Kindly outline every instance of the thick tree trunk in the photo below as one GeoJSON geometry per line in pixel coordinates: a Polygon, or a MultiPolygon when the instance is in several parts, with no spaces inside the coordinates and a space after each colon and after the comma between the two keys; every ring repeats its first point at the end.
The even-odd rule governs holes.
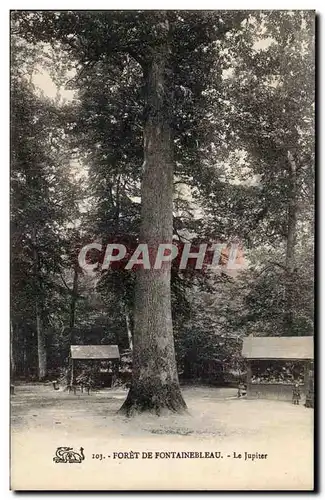
{"type": "Polygon", "coordinates": [[[169,264],[159,270],[152,269],[159,243],[171,243],[173,223],[173,166],[170,118],[171,95],[169,89],[167,60],[169,53],[168,38],[168,22],[164,19],[159,23],[160,29],[166,29],[165,39],[155,46],[145,73],[146,93],[146,121],[144,129],[144,166],[142,184],[142,219],[140,235],[140,242],[148,244],[151,266],[151,270],[138,269],[135,297],[133,367],[132,382],[127,398],[120,411],[128,415],[138,412],[152,411],[158,414],[165,410],[180,412],[186,410],[186,405],[181,394],[175,357],[171,310],[171,292],[170,288],[171,272],[169,264]]]}
{"type": "Polygon", "coordinates": [[[290,189],[290,195],[288,209],[287,237],[286,256],[286,273],[285,296],[285,306],[286,308],[284,316],[284,331],[285,335],[290,336],[294,335],[293,331],[294,325],[294,313],[293,309],[294,305],[294,300],[293,296],[294,288],[295,258],[295,252],[297,228],[297,180],[296,163],[290,151],[288,153],[288,166],[290,189]]]}

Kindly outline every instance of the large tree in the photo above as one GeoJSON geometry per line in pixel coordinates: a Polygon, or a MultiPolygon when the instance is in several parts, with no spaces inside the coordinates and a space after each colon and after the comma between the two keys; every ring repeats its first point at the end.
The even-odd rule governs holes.
{"type": "MultiPolygon", "coordinates": [[[[33,42],[60,42],[79,63],[80,74],[106,61],[108,87],[112,75],[118,78],[131,58],[138,64],[142,73],[143,95],[143,163],[141,187],[141,218],[140,241],[148,244],[153,264],[159,243],[171,243],[173,232],[173,189],[174,167],[181,147],[187,147],[190,151],[199,150],[196,131],[200,130],[198,125],[204,114],[204,92],[210,76],[210,66],[218,53],[218,42],[231,29],[239,26],[245,14],[241,12],[177,12],[173,11],[83,12],[58,12],[16,13],[23,35],[33,42]],[[174,99],[177,93],[188,98],[193,107],[180,115],[174,99]]],[[[129,414],[135,411],[153,410],[159,413],[164,409],[183,411],[186,406],[180,392],[175,359],[172,328],[170,284],[170,264],[161,270],[140,270],[137,275],[134,321],[134,353],[132,386],[122,410],[129,414]]],[[[194,155],[188,154],[187,162],[176,162],[177,168],[190,178],[198,170],[194,155]]]]}

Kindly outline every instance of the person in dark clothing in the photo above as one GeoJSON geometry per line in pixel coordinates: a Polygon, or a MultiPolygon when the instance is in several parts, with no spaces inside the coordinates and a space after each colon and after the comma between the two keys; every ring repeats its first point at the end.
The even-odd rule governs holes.
{"type": "Polygon", "coordinates": [[[299,402],[301,397],[299,385],[298,383],[295,383],[293,388],[292,403],[295,405],[299,405],[299,402]]]}

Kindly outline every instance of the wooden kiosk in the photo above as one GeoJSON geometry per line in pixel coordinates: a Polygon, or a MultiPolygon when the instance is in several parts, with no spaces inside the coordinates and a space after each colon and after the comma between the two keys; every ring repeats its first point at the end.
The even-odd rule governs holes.
{"type": "Polygon", "coordinates": [[[247,397],[251,399],[262,398],[266,399],[291,400],[293,387],[296,381],[293,376],[292,380],[284,381],[260,381],[256,375],[256,369],[260,361],[268,362],[269,366],[272,367],[272,363],[282,363],[293,362],[303,370],[303,380],[299,382],[301,395],[301,404],[304,404],[307,395],[313,385],[314,370],[313,369],[314,349],[312,336],[304,337],[256,337],[252,335],[243,339],[242,355],[247,361],[247,397]]]}
{"type": "Polygon", "coordinates": [[[120,355],[119,353],[119,349],[117,345],[71,345],[70,354],[71,370],[71,374],[70,378],[71,382],[71,386],[75,384],[76,376],[76,365],[78,361],[112,361],[112,378],[114,379],[118,376],[120,355]]]}

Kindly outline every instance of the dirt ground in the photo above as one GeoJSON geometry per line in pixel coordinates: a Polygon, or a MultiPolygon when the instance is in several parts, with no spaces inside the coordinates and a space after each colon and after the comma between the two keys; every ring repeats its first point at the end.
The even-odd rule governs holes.
{"type": "Polygon", "coordinates": [[[183,388],[183,394],[189,409],[189,415],[172,415],[159,417],[144,415],[129,419],[116,414],[126,396],[126,391],[108,389],[88,394],[71,394],[53,389],[51,385],[21,385],[14,388],[16,393],[12,396],[11,411],[12,432],[11,437],[11,488],[17,490],[27,489],[84,490],[147,490],[164,489],[211,490],[280,489],[309,490],[313,488],[313,411],[302,406],[295,406],[288,402],[236,399],[236,390],[195,387],[183,388]],[[80,464],[55,463],[53,459],[58,446],[71,446],[76,452],[83,446],[85,458],[80,464]],[[198,452],[190,458],[181,458],[181,452],[198,452]],[[152,452],[152,458],[146,458],[148,452],[152,452]]]}

